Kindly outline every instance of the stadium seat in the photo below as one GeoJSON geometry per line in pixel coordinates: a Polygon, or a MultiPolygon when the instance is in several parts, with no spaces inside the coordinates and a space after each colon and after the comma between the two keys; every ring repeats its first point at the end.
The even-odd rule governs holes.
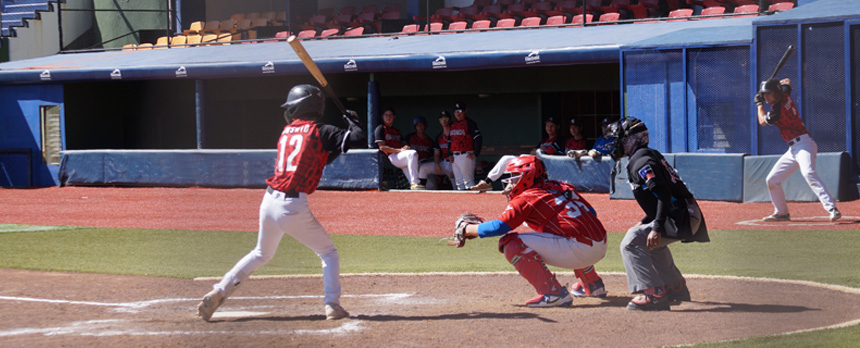
{"type": "MultiPolygon", "coordinates": [[[[620,18],[620,13],[616,12],[612,12],[610,13],[605,13],[601,15],[598,19],[598,22],[617,22],[620,18]]],[[[613,24],[619,24],[617,23],[610,23],[613,24]]]]}
{"type": "MultiPolygon", "coordinates": [[[[430,31],[441,31],[443,28],[443,23],[430,23],[430,31]]],[[[426,26],[425,27],[426,29],[426,26]]]]}
{"type": "MultiPolygon", "coordinates": [[[[314,30],[302,30],[304,31],[300,31],[297,35],[298,38],[311,37],[315,37],[316,35],[316,31],[314,30]]],[[[278,35],[280,33],[279,31],[278,35]]]]}
{"type": "Polygon", "coordinates": [[[155,49],[168,49],[169,37],[165,36],[161,37],[157,38],[156,42],[153,47],[155,49]]]}
{"type": "Polygon", "coordinates": [[[187,35],[186,43],[189,44],[197,44],[201,43],[202,39],[202,36],[200,35],[189,35],[188,37],[187,35]]]}
{"type": "MultiPolygon", "coordinates": [[[[418,32],[420,25],[418,24],[411,24],[407,25],[404,25],[401,31],[401,33],[414,33],[418,32]]],[[[440,25],[442,24],[440,23],[439,23],[440,25]]]]}
{"type": "Polygon", "coordinates": [[[669,14],[669,18],[674,18],[672,19],[667,20],[667,22],[688,21],[688,17],[692,16],[693,11],[692,9],[682,8],[684,9],[679,9],[671,11],[669,14]]]}
{"type": "Polygon", "coordinates": [[[244,13],[236,13],[232,15],[229,17],[235,21],[233,22],[238,22],[245,19],[246,14],[244,13]]]}
{"type": "Polygon", "coordinates": [[[226,33],[220,33],[217,38],[216,41],[217,42],[221,45],[230,45],[232,40],[233,40],[233,35],[229,33],[225,32],[226,33]]]}
{"type": "Polygon", "coordinates": [[[733,13],[738,14],[744,14],[748,13],[751,15],[746,15],[734,16],[737,17],[756,17],[759,9],[759,6],[754,4],[748,4],[750,5],[745,5],[739,6],[734,9],[733,13]]]}
{"type": "Polygon", "coordinates": [[[187,43],[187,37],[183,35],[179,35],[171,38],[170,42],[171,48],[183,48],[188,47],[184,45],[187,43]]]}
{"type": "Polygon", "coordinates": [[[253,12],[249,13],[246,13],[245,15],[245,19],[256,20],[254,19],[260,18],[260,12],[253,12]]]}
{"type": "Polygon", "coordinates": [[[275,38],[280,39],[285,39],[289,37],[290,36],[290,32],[286,31],[280,31],[276,33],[275,38]]]}
{"type": "Polygon", "coordinates": [[[206,34],[205,36],[204,34],[200,42],[202,44],[199,46],[213,46],[217,45],[218,35],[214,34],[206,34]]]}
{"type": "MultiPolygon", "coordinates": [[[[704,16],[717,15],[721,15],[725,13],[725,7],[721,6],[711,6],[713,7],[708,7],[702,10],[701,15],[704,16]]],[[[719,17],[704,17],[700,19],[710,19],[721,18],[719,17]]]]}
{"type": "Polygon", "coordinates": [[[364,27],[359,27],[355,28],[349,29],[343,32],[344,37],[345,36],[354,36],[363,35],[364,33],[364,27]]]}
{"type": "Polygon", "coordinates": [[[133,51],[136,49],[137,45],[135,44],[127,44],[122,46],[122,51],[133,51]]]}
{"type": "MultiPolygon", "coordinates": [[[[583,26],[583,15],[577,15],[572,18],[571,24],[578,24],[578,26],[583,26]]],[[[586,13],[585,18],[586,23],[591,23],[593,19],[593,15],[591,14],[587,14],[586,13]]]]}
{"type": "Polygon", "coordinates": [[[527,18],[523,18],[521,22],[520,27],[524,27],[539,26],[541,21],[541,17],[525,17],[527,18]]]}
{"type": "MultiPolygon", "coordinates": [[[[304,24],[300,24],[299,27],[302,30],[315,30],[319,29],[326,28],[326,24],[327,18],[325,15],[315,15],[308,19],[304,24]]],[[[269,20],[270,24],[274,20],[269,20]]]]}
{"type": "Polygon", "coordinates": [[[768,11],[783,11],[792,9],[794,7],[794,3],[790,2],[777,2],[779,3],[775,3],[771,4],[768,8],[768,11]]]}
{"type": "Polygon", "coordinates": [[[497,22],[496,27],[499,28],[510,28],[515,26],[516,20],[513,18],[506,18],[504,19],[499,19],[497,22]]]}
{"type": "Polygon", "coordinates": [[[204,28],[203,29],[203,33],[206,34],[214,34],[220,32],[220,21],[216,20],[206,21],[204,28]]]}
{"type": "Polygon", "coordinates": [[[183,35],[185,35],[200,34],[205,26],[205,22],[201,21],[195,21],[190,24],[189,29],[183,31],[183,35]]]}
{"type": "Polygon", "coordinates": [[[149,50],[153,48],[153,44],[151,43],[141,43],[141,44],[137,46],[136,50],[149,50]]]}
{"type": "Polygon", "coordinates": [[[456,21],[458,22],[453,22],[449,24],[448,30],[462,30],[466,29],[467,25],[467,22],[463,21],[456,21]]]}
{"type": "Polygon", "coordinates": [[[565,24],[565,17],[562,15],[555,15],[557,16],[552,16],[547,18],[546,26],[547,25],[561,25],[565,24]]]}
{"type": "MultiPolygon", "coordinates": [[[[277,15],[275,11],[270,11],[266,12],[262,12],[259,17],[262,18],[266,19],[268,23],[274,23],[277,15]]],[[[325,22],[325,21],[328,17],[333,16],[333,13],[326,15],[327,14],[321,14],[318,10],[318,15],[320,15],[324,18],[326,18],[322,21],[325,22]]],[[[333,9],[331,9],[332,11],[333,12],[333,9]]]]}
{"type": "Polygon", "coordinates": [[[265,18],[256,18],[258,19],[253,19],[251,23],[251,28],[263,27],[268,26],[268,20],[265,18]]]}
{"type": "Polygon", "coordinates": [[[320,35],[320,37],[324,37],[336,35],[339,33],[340,29],[336,28],[331,28],[329,29],[323,30],[320,35]]]}
{"type": "Polygon", "coordinates": [[[490,28],[491,22],[490,20],[477,20],[472,23],[472,29],[486,29],[490,28]]]}

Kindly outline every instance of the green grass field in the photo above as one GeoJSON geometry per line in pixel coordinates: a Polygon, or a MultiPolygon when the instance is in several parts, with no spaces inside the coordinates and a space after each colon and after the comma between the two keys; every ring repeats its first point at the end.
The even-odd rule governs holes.
{"type": "MultiPolygon", "coordinates": [[[[0,268],[77,272],[143,275],[182,278],[222,275],[256,244],[256,234],[244,232],[44,227],[0,224],[0,268]]],[[[672,251],[682,271],[689,274],[728,275],[803,280],[860,288],[860,230],[827,231],[817,230],[795,231],[746,231],[711,231],[712,243],[674,244],[672,251]]],[[[341,269],[343,273],[499,271],[513,270],[496,248],[498,238],[470,241],[462,250],[447,246],[436,237],[409,237],[333,235],[333,239],[341,254],[341,269]]],[[[851,327],[784,336],[761,337],[739,341],[704,344],[695,347],[860,347],[860,324],[851,327]]],[[[320,260],[309,250],[291,238],[285,236],[274,259],[255,273],[259,275],[272,274],[320,274],[320,260]]],[[[612,233],[610,237],[608,255],[596,266],[600,272],[624,272],[618,248],[622,234],[612,233]]]]}

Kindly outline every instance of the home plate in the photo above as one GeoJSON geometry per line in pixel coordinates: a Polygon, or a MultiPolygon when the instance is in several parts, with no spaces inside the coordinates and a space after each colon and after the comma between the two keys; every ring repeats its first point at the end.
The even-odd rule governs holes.
{"type": "Polygon", "coordinates": [[[213,314],[212,319],[221,318],[229,318],[246,317],[250,317],[261,316],[270,314],[270,312],[263,312],[241,311],[220,311],[222,312],[217,312],[213,314]]]}

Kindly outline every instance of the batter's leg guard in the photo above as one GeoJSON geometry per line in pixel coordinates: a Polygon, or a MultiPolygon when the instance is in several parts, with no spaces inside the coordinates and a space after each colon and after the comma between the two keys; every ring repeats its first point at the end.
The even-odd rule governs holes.
{"type": "Polygon", "coordinates": [[[516,233],[509,233],[500,240],[500,250],[504,253],[506,258],[515,268],[536,290],[540,295],[553,295],[560,294],[563,290],[561,285],[552,273],[548,269],[541,256],[537,252],[530,248],[520,239],[516,233]]]}

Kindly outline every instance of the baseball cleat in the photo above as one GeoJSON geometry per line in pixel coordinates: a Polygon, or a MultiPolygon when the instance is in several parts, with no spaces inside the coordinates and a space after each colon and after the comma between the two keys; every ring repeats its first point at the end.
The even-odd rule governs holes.
{"type": "Polygon", "coordinates": [[[416,184],[412,184],[410,188],[412,190],[426,190],[426,187],[424,185],[416,184]]]}
{"type": "Polygon", "coordinates": [[[223,302],[224,298],[221,292],[217,289],[213,289],[208,293],[204,296],[202,300],[198,306],[198,314],[203,320],[208,321],[212,316],[217,309],[223,302]]]}
{"type": "Polygon", "coordinates": [[[831,210],[830,211],[829,218],[831,222],[834,222],[841,218],[842,216],[838,209],[834,208],[831,210]]]}
{"type": "Polygon", "coordinates": [[[539,295],[532,299],[526,302],[526,305],[531,308],[544,308],[551,307],[572,306],[573,298],[565,287],[563,287],[560,293],[555,295],[549,294],[539,295]]]}
{"type": "Polygon", "coordinates": [[[336,320],[344,318],[348,318],[350,314],[345,310],[338,304],[334,303],[330,303],[325,305],[326,320],[336,320]]]}
{"type": "Polygon", "coordinates": [[[587,297],[605,298],[607,295],[602,279],[592,283],[588,284],[587,288],[583,286],[581,281],[578,281],[570,291],[571,295],[578,298],[587,297]]]}
{"type": "Polygon", "coordinates": [[[762,217],[762,221],[769,222],[790,221],[790,214],[780,214],[774,213],[770,215],[763,218],[762,217]]]}
{"type": "Polygon", "coordinates": [[[470,190],[477,191],[484,191],[491,190],[492,188],[492,184],[484,180],[481,180],[477,185],[470,187],[470,190]]]}
{"type": "Polygon", "coordinates": [[[640,294],[629,302],[626,308],[629,310],[654,311],[670,310],[669,303],[666,299],[662,297],[662,294],[640,294]]]}

